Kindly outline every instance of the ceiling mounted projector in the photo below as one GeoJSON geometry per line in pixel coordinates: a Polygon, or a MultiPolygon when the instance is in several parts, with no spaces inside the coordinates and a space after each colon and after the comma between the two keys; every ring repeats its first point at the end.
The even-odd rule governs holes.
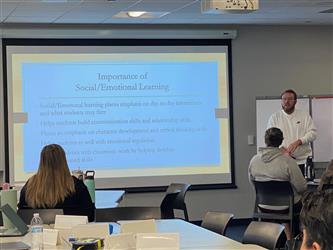
{"type": "Polygon", "coordinates": [[[204,14],[215,14],[228,13],[243,14],[252,12],[259,9],[259,0],[201,0],[201,12],[204,14]]]}

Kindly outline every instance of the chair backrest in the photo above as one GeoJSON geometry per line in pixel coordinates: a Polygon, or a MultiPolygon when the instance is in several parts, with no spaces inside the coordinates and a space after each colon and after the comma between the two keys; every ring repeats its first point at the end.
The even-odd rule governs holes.
{"type": "Polygon", "coordinates": [[[98,222],[115,222],[121,220],[134,220],[155,219],[160,219],[161,217],[161,211],[159,207],[116,207],[112,208],[104,208],[96,209],[95,212],[95,221],[98,222]]]}
{"type": "Polygon", "coordinates": [[[292,207],[294,203],[294,197],[293,190],[289,181],[254,181],[254,183],[256,194],[256,205],[261,204],[263,204],[273,206],[287,206],[292,207]]]}
{"type": "Polygon", "coordinates": [[[163,218],[166,219],[174,218],[174,213],[173,209],[176,209],[183,210],[185,219],[187,221],[189,220],[185,200],[185,196],[188,190],[191,185],[190,184],[180,183],[171,183],[167,189],[166,194],[160,205],[162,213],[163,218]]]}
{"type": "Polygon", "coordinates": [[[276,248],[280,238],[284,232],[284,226],[281,224],[274,223],[268,222],[264,222],[252,221],[247,228],[244,234],[242,242],[244,244],[255,244],[263,247],[269,249],[274,249],[276,248]]]}
{"type": "Polygon", "coordinates": [[[181,205],[185,203],[185,196],[187,192],[191,185],[190,184],[182,183],[171,183],[168,187],[166,191],[166,194],[178,193],[177,198],[176,196],[175,202],[173,207],[176,209],[181,209],[184,207],[181,205]]]}
{"type": "Polygon", "coordinates": [[[333,184],[323,184],[322,190],[324,190],[333,189],[333,184]]]}
{"type": "Polygon", "coordinates": [[[216,212],[207,212],[202,222],[201,226],[207,229],[222,235],[225,235],[226,230],[230,222],[234,216],[234,215],[230,213],[216,212]]]}
{"type": "Polygon", "coordinates": [[[44,224],[54,224],[56,215],[63,215],[63,209],[18,209],[17,213],[26,224],[29,225],[33,216],[34,213],[39,213],[39,214],[42,219],[44,224]]]}
{"type": "Polygon", "coordinates": [[[294,215],[294,195],[293,190],[290,183],[286,181],[254,181],[254,184],[256,193],[256,197],[254,209],[253,218],[263,219],[267,219],[281,222],[284,221],[289,221],[290,226],[290,230],[294,236],[298,225],[295,224],[294,215]],[[278,206],[284,207],[284,209],[263,208],[262,204],[267,206],[267,205],[275,207],[278,206]]]}

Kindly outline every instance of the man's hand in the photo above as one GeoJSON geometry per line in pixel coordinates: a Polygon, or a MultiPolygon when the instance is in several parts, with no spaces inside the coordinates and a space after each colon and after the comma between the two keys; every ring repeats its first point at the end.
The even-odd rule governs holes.
{"type": "Polygon", "coordinates": [[[289,145],[287,149],[287,150],[289,153],[290,154],[291,154],[295,151],[298,146],[302,145],[302,141],[299,139],[289,145]]]}

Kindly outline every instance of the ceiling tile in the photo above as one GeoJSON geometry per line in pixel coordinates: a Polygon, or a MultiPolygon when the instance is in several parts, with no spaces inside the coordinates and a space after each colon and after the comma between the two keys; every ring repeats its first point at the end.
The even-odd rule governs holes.
{"type": "Polygon", "coordinates": [[[0,0],[0,22],[5,23],[15,22],[16,23],[67,23],[71,24],[80,23],[127,24],[143,23],[172,24],[230,24],[297,24],[305,22],[309,24],[320,24],[333,25],[333,17],[332,13],[319,13],[322,11],[333,8],[333,0],[259,0],[259,10],[248,14],[201,14],[201,0],[116,0],[112,1],[102,0],[66,0],[58,0],[58,2],[45,2],[48,0],[0,0]],[[128,10],[137,11],[142,10],[152,12],[170,12],[169,14],[159,18],[140,19],[136,18],[116,18],[113,16],[121,11],[130,11],[128,10]]]}

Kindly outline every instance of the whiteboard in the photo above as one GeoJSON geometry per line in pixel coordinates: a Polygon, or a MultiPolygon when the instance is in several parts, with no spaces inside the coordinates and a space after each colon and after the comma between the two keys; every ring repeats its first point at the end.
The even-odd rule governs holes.
{"type": "Polygon", "coordinates": [[[333,97],[314,97],[311,101],[312,115],[315,125],[317,129],[317,138],[313,144],[314,157],[314,161],[319,162],[327,162],[333,159],[333,97]]]}
{"type": "MultiPolygon", "coordinates": [[[[256,100],[256,130],[257,148],[257,152],[260,146],[261,147],[265,146],[264,139],[264,135],[267,128],[267,124],[269,119],[272,114],[282,109],[281,104],[281,98],[279,97],[257,97],[256,100]]],[[[310,108],[310,100],[307,96],[303,98],[298,98],[297,100],[296,109],[304,110],[309,112],[310,108]]]]}

